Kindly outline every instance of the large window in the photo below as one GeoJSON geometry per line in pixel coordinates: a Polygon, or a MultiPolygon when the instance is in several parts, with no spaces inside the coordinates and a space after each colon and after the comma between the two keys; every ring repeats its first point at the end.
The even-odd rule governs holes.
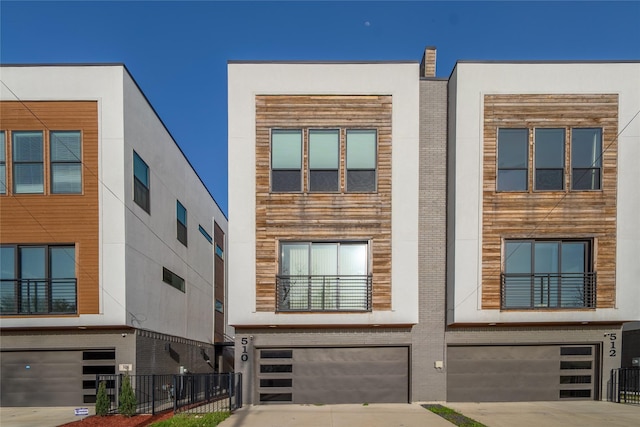
{"type": "Polygon", "coordinates": [[[362,242],[282,242],[280,249],[280,274],[277,279],[278,311],[366,311],[371,309],[371,277],[369,273],[368,254],[368,243],[362,242]]]}
{"type": "Polygon", "coordinates": [[[178,200],[176,204],[177,208],[177,239],[183,244],[187,247],[187,211],[185,207],[178,200]]]}
{"type": "Polygon", "coordinates": [[[301,191],[302,179],[302,130],[279,130],[273,129],[271,135],[271,190],[274,192],[297,192],[301,191]]]}
{"type": "Polygon", "coordinates": [[[534,145],[535,153],[535,190],[542,190],[556,191],[564,189],[564,168],[565,158],[564,153],[565,129],[535,129],[534,145]]]}
{"type": "Polygon", "coordinates": [[[571,149],[572,187],[573,190],[599,190],[601,186],[602,152],[602,129],[598,128],[573,128],[572,133],[571,149]]]}
{"type": "Polygon", "coordinates": [[[504,250],[504,271],[502,275],[502,308],[558,308],[595,307],[595,292],[596,278],[592,268],[591,253],[591,242],[578,240],[506,240],[504,250]]]}
{"type": "Polygon", "coordinates": [[[376,190],[376,169],[377,147],[377,132],[374,130],[347,130],[346,137],[346,164],[347,168],[346,183],[346,190],[349,192],[372,192],[376,190]]]}
{"type": "Polygon", "coordinates": [[[0,194],[6,194],[6,154],[5,135],[5,131],[0,131],[0,194]]]}
{"type": "Polygon", "coordinates": [[[81,137],[80,131],[51,131],[50,137],[51,177],[51,192],[55,194],[66,193],[81,193],[82,189],[81,137]]]}
{"type": "Polygon", "coordinates": [[[528,188],[528,129],[498,129],[498,155],[497,191],[526,191],[528,188]]]}
{"type": "Polygon", "coordinates": [[[309,191],[313,191],[335,192],[339,191],[339,130],[309,130],[309,191]]]}
{"type": "Polygon", "coordinates": [[[77,312],[76,303],[75,250],[75,246],[41,245],[14,245],[0,247],[0,313],[4,315],[9,314],[41,314],[52,313],[61,314],[77,312]]]}
{"type": "Polygon", "coordinates": [[[142,208],[148,213],[150,213],[149,175],[149,168],[139,155],[134,150],[133,155],[134,177],[134,202],[142,208]]]}
{"type": "Polygon", "coordinates": [[[13,156],[13,187],[14,193],[35,194],[44,192],[43,151],[43,133],[40,131],[14,131],[12,134],[13,146],[12,144],[13,156]]]}

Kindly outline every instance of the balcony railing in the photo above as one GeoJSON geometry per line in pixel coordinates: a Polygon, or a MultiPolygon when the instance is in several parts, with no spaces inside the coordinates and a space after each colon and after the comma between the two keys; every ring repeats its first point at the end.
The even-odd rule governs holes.
{"type": "Polygon", "coordinates": [[[276,311],[280,312],[297,311],[310,312],[371,311],[372,303],[372,275],[344,275],[340,276],[318,275],[306,276],[276,276],[276,311]]]}
{"type": "Polygon", "coordinates": [[[587,272],[586,273],[522,274],[501,274],[501,309],[537,309],[544,308],[561,309],[596,308],[596,272],[587,272]]]}
{"type": "Polygon", "coordinates": [[[77,314],[77,278],[44,278],[42,279],[0,279],[0,315],[29,315],[52,314],[77,314]]]}

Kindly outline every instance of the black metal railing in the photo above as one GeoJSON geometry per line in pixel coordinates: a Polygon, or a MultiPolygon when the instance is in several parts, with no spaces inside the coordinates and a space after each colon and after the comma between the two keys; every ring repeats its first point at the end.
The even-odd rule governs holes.
{"type": "Polygon", "coordinates": [[[306,275],[304,276],[276,276],[276,311],[303,311],[307,312],[314,311],[320,312],[337,311],[371,311],[372,305],[372,275],[306,275]]]}
{"type": "Polygon", "coordinates": [[[629,368],[620,368],[611,370],[610,379],[608,383],[608,390],[607,397],[608,401],[619,403],[625,403],[640,404],[640,368],[634,367],[629,368]]]}
{"type": "Polygon", "coordinates": [[[566,309],[577,308],[596,308],[596,272],[588,272],[584,273],[512,274],[501,273],[501,309],[525,309],[558,308],[566,309]]]}
{"type": "MultiPolygon", "coordinates": [[[[222,411],[231,411],[242,407],[242,378],[240,373],[222,373],[224,374],[146,375],[129,375],[130,381],[136,397],[138,414],[154,414],[165,411],[204,413],[222,411]]],[[[98,374],[96,378],[96,394],[101,381],[105,381],[110,402],[109,413],[118,413],[119,403],[118,399],[124,375],[108,375],[98,374]]]]}
{"type": "Polygon", "coordinates": [[[20,315],[27,314],[31,315],[40,314],[77,314],[77,278],[39,278],[37,279],[0,279],[0,315],[7,315],[15,314],[20,315]]]}

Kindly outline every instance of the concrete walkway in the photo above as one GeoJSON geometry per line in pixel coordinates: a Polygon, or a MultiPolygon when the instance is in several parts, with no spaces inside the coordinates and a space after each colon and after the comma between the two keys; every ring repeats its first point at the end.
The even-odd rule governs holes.
{"type": "Polygon", "coordinates": [[[598,401],[557,401],[553,402],[510,402],[468,403],[448,402],[444,405],[490,427],[565,427],[569,426],[590,427],[623,427],[640,426],[640,405],[629,405],[598,401]]]}
{"type": "Polygon", "coordinates": [[[329,405],[303,405],[287,404],[285,405],[266,405],[252,406],[248,405],[238,410],[229,418],[219,425],[219,427],[361,427],[451,427],[454,425],[438,416],[428,411],[417,404],[370,404],[366,406],[359,404],[329,405]]]}
{"type": "MultiPolygon", "coordinates": [[[[77,407],[0,407],[0,426],[5,427],[56,427],[71,422],[80,420],[86,417],[81,416],[75,416],[74,411],[77,407]]],[[[95,414],[95,406],[81,406],[89,409],[89,415],[95,414]]]]}

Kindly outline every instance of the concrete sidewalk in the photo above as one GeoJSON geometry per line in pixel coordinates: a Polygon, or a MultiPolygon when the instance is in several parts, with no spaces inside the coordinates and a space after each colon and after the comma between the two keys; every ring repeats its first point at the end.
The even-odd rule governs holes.
{"type": "Polygon", "coordinates": [[[490,427],[565,427],[569,426],[590,427],[621,427],[640,426],[640,405],[629,405],[598,401],[556,401],[552,402],[502,402],[480,403],[467,403],[449,402],[442,404],[490,427]]]}
{"type": "MultiPolygon", "coordinates": [[[[0,407],[0,426],[5,427],[56,427],[71,422],[80,420],[86,417],[74,415],[74,410],[79,407],[0,407]]],[[[89,415],[95,414],[95,406],[81,406],[89,409],[89,415]]]]}
{"type": "Polygon", "coordinates": [[[287,404],[283,405],[266,405],[252,406],[248,405],[238,410],[229,418],[219,425],[219,427],[380,427],[453,427],[451,423],[423,408],[417,404],[370,404],[366,406],[359,404],[327,405],[306,405],[287,404]]]}

